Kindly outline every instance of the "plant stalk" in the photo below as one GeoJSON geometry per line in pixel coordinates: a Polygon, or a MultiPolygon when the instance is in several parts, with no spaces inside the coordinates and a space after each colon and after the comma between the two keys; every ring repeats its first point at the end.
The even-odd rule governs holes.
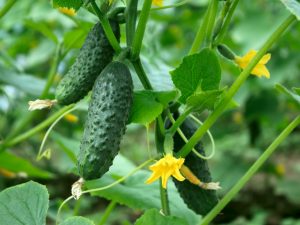
{"type": "Polygon", "coordinates": [[[137,59],[141,50],[142,42],[144,36],[146,25],[148,20],[152,2],[152,0],[145,0],[143,5],[139,20],[136,32],[133,39],[131,56],[133,60],[137,59]]]}
{"type": "Polygon", "coordinates": [[[95,1],[91,1],[90,4],[91,2],[92,7],[97,15],[99,19],[105,33],[111,45],[117,54],[122,50],[115,36],[111,27],[108,19],[107,18],[101,11],[97,5],[95,1]]]}
{"type": "Polygon", "coordinates": [[[4,7],[0,10],[0,19],[5,16],[17,1],[15,0],[9,0],[5,3],[4,7]]]}
{"type": "Polygon", "coordinates": [[[138,0],[129,0],[129,2],[125,12],[126,26],[126,40],[128,48],[130,46],[131,46],[133,41],[136,27],[137,11],[138,0]]]}
{"type": "Polygon", "coordinates": [[[111,201],[107,207],[105,211],[103,216],[102,217],[98,225],[105,225],[110,214],[117,204],[117,202],[115,201],[111,201]]]}

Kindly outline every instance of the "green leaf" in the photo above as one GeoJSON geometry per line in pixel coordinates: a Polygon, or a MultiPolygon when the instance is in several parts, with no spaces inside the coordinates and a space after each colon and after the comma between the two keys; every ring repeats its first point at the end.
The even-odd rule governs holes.
{"type": "Polygon", "coordinates": [[[300,95],[300,88],[293,88],[293,91],[298,95],[300,95]]]}
{"type": "Polygon", "coordinates": [[[188,223],[182,219],[172,216],[164,216],[156,209],[149,209],[151,210],[147,210],[136,222],[135,225],[187,225],[188,223]]]}
{"type": "Polygon", "coordinates": [[[300,105],[300,96],[297,91],[298,91],[296,87],[296,91],[295,88],[293,89],[295,93],[292,92],[282,85],[280,84],[276,84],[275,87],[276,89],[285,94],[293,100],[298,104],[300,105]]]}
{"type": "MultiPolygon", "coordinates": [[[[132,208],[145,210],[154,208],[161,209],[161,204],[159,186],[159,182],[155,182],[151,184],[145,184],[145,180],[151,175],[150,171],[141,170],[131,176],[123,182],[112,187],[98,192],[93,192],[92,195],[103,197],[109,200],[113,200],[126,205],[132,208]]],[[[108,173],[105,174],[102,178],[91,181],[86,181],[85,186],[89,189],[103,187],[112,183],[121,177],[126,175],[136,167],[134,165],[123,157],[117,156],[114,162],[108,173]]],[[[168,194],[170,202],[171,213],[187,221],[191,225],[199,223],[200,216],[197,215],[187,207],[179,195],[173,183],[170,178],[168,185],[168,194]]]]}
{"type": "Polygon", "coordinates": [[[192,111],[196,111],[200,113],[204,110],[206,110],[204,109],[213,110],[216,102],[218,102],[219,99],[221,94],[223,93],[223,90],[214,90],[210,91],[203,91],[194,93],[194,94],[187,98],[186,103],[186,105],[187,107],[192,109],[192,111]]]}
{"type": "Polygon", "coordinates": [[[22,172],[31,177],[46,178],[52,178],[54,175],[46,171],[40,169],[34,166],[31,162],[24,159],[16,156],[8,152],[2,152],[0,155],[0,167],[15,173],[19,173],[22,172]]]}
{"type": "Polygon", "coordinates": [[[300,20],[300,3],[298,1],[294,0],[281,0],[281,1],[290,12],[297,17],[298,20],[300,20]]]}
{"type": "Polygon", "coordinates": [[[82,29],[76,29],[65,33],[64,38],[64,45],[65,49],[69,50],[73,48],[81,48],[84,42],[86,35],[86,31],[82,29]]]}
{"type": "Polygon", "coordinates": [[[76,10],[76,11],[83,5],[83,1],[81,0],[53,0],[52,3],[54,8],[63,7],[72,8],[76,10]]]}
{"type": "Polygon", "coordinates": [[[129,118],[129,123],[139,123],[145,125],[149,124],[150,123],[155,120],[156,117],[161,114],[163,110],[168,104],[170,102],[176,98],[178,94],[178,92],[174,90],[172,91],[164,91],[158,92],[145,90],[143,91],[138,91],[134,93],[133,106],[132,106],[129,118]]]}
{"type": "Polygon", "coordinates": [[[54,32],[50,29],[49,24],[46,23],[46,21],[35,21],[28,19],[24,21],[26,22],[25,23],[28,27],[38,31],[51,40],[55,43],[58,43],[58,40],[54,32]]]}
{"type": "Polygon", "coordinates": [[[49,197],[46,187],[35,182],[31,181],[26,183],[12,187],[6,189],[0,193],[0,206],[1,224],[18,225],[32,224],[41,225],[45,225],[46,220],[46,216],[49,202],[49,197]]]}
{"type": "Polygon", "coordinates": [[[45,81],[36,77],[32,75],[24,74],[19,74],[13,71],[0,66],[0,73],[1,71],[0,81],[8,85],[14,86],[15,87],[19,90],[24,91],[24,92],[37,97],[41,94],[45,85],[45,81]]]}
{"type": "Polygon", "coordinates": [[[90,220],[86,218],[78,216],[73,217],[69,218],[59,225],[94,225],[94,223],[90,220]]]}
{"type": "Polygon", "coordinates": [[[196,90],[199,91],[199,90],[204,91],[218,89],[221,77],[221,70],[220,65],[218,59],[216,55],[212,50],[208,49],[204,49],[196,54],[185,57],[182,62],[180,66],[173,71],[171,71],[172,79],[174,84],[181,92],[181,96],[179,100],[183,103],[185,103],[187,98],[193,94],[196,90]]]}

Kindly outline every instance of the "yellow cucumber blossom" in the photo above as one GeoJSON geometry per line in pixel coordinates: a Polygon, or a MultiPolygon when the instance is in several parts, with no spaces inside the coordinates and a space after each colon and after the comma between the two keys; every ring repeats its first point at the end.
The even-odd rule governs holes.
{"type": "MultiPolygon", "coordinates": [[[[270,78],[270,74],[266,66],[264,65],[270,60],[271,56],[271,55],[269,52],[267,55],[266,53],[253,69],[251,72],[252,75],[255,75],[259,77],[265,76],[266,78],[270,78]]],[[[234,59],[236,63],[240,68],[245,69],[254,56],[258,53],[254,50],[250,50],[247,54],[241,57],[238,56],[234,59]]]]}
{"type": "Polygon", "coordinates": [[[156,6],[161,7],[163,6],[163,0],[152,0],[152,4],[156,6]]]}
{"type": "Polygon", "coordinates": [[[177,180],[182,181],[185,179],[180,172],[180,169],[184,162],[184,158],[180,158],[178,159],[172,156],[172,154],[166,154],[166,155],[154,164],[149,167],[149,169],[153,172],[146,182],[148,184],[152,183],[153,182],[161,177],[162,179],[162,187],[166,189],[167,185],[168,177],[172,176],[177,179],[177,180]]]}
{"type": "Polygon", "coordinates": [[[63,7],[59,7],[58,10],[63,13],[67,15],[72,16],[76,15],[76,13],[75,9],[71,8],[63,7]]]}

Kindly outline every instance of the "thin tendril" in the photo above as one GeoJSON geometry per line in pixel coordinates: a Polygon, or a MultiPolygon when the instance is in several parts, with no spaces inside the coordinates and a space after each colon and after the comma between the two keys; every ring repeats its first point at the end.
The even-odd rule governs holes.
{"type": "Polygon", "coordinates": [[[46,141],[50,133],[56,124],[67,114],[77,109],[75,106],[74,108],[72,108],[64,113],[54,121],[47,131],[43,139],[40,147],[39,150],[36,160],[38,161],[42,159],[43,155],[43,149],[46,141]]]}

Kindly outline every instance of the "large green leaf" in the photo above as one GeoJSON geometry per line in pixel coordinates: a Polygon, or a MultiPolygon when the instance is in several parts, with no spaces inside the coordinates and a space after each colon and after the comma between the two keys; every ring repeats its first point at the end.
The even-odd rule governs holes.
{"type": "Polygon", "coordinates": [[[296,16],[299,21],[300,19],[300,3],[298,1],[294,0],[281,0],[281,1],[290,12],[296,16]]]}
{"type": "Polygon", "coordinates": [[[69,218],[60,224],[61,225],[94,225],[94,223],[90,220],[86,218],[78,216],[73,217],[69,218]]]}
{"type": "Polygon", "coordinates": [[[34,29],[41,33],[45,36],[51,40],[55,43],[58,43],[58,39],[55,34],[51,28],[49,28],[49,23],[48,25],[46,21],[35,21],[29,19],[25,20],[25,23],[29,28],[34,29]]]}
{"type": "MultiPolygon", "coordinates": [[[[141,170],[131,176],[123,182],[108,189],[92,193],[92,195],[100,196],[110,200],[113,200],[126,205],[132,208],[145,210],[154,208],[161,209],[161,204],[159,187],[159,183],[155,182],[151,184],[145,184],[145,180],[150,176],[150,172],[145,170],[141,170]]],[[[114,182],[121,177],[126,175],[136,167],[130,162],[123,158],[118,156],[115,160],[113,165],[108,172],[100,179],[86,182],[86,186],[89,189],[106,186],[114,182]]],[[[170,202],[171,213],[176,216],[185,220],[191,225],[198,224],[200,217],[188,208],[180,197],[173,182],[169,181],[168,186],[168,194],[170,202]]]]}
{"type": "Polygon", "coordinates": [[[182,219],[172,216],[164,216],[156,209],[149,209],[151,210],[147,210],[136,222],[135,225],[187,225],[188,223],[182,219]]]}
{"type": "Polygon", "coordinates": [[[49,196],[46,188],[38,183],[30,181],[26,183],[9,188],[6,189],[0,193],[0,224],[5,225],[45,225],[46,220],[46,216],[49,202],[49,196]]]}
{"type": "Polygon", "coordinates": [[[81,0],[53,0],[52,3],[54,8],[61,7],[73,8],[77,11],[83,4],[83,1],[81,0]]]}
{"type": "Polygon", "coordinates": [[[161,114],[163,110],[168,104],[170,102],[175,99],[178,93],[178,92],[174,90],[172,91],[163,91],[159,92],[144,90],[146,91],[138,91],[134,93],[133,105],[131,109],[129,120],[130,123],[139,123],[145,125],[146,125],[152,122],[157,116],[161,114]]]}
{"type": "Polygon", "coordinates": [[[34,166],[31,162],[7,152],[2,152],[0,155],[0,168],[3,168],[8,170],[12,172],[18,173],[22,172],[31,177],[46,178],[50,178],[54,176],[54,175],[46,171],[40,169],[34,166]]]}
{"type": "Polygon", "coordinates": [[[212,50],[208,49],[204,49],[199,53],[192,55],[186,56],[180,66],[173,71],[171,71],[172,79],[174,84],[181,92],[181,96],[179,100],[183,103],[185,103],[187,98],[191,95],[196,91],[203,91],[219,89],[219,85],[221,77],[221,70],[220,65],[218,59],[216,55],[212,50]]]}

